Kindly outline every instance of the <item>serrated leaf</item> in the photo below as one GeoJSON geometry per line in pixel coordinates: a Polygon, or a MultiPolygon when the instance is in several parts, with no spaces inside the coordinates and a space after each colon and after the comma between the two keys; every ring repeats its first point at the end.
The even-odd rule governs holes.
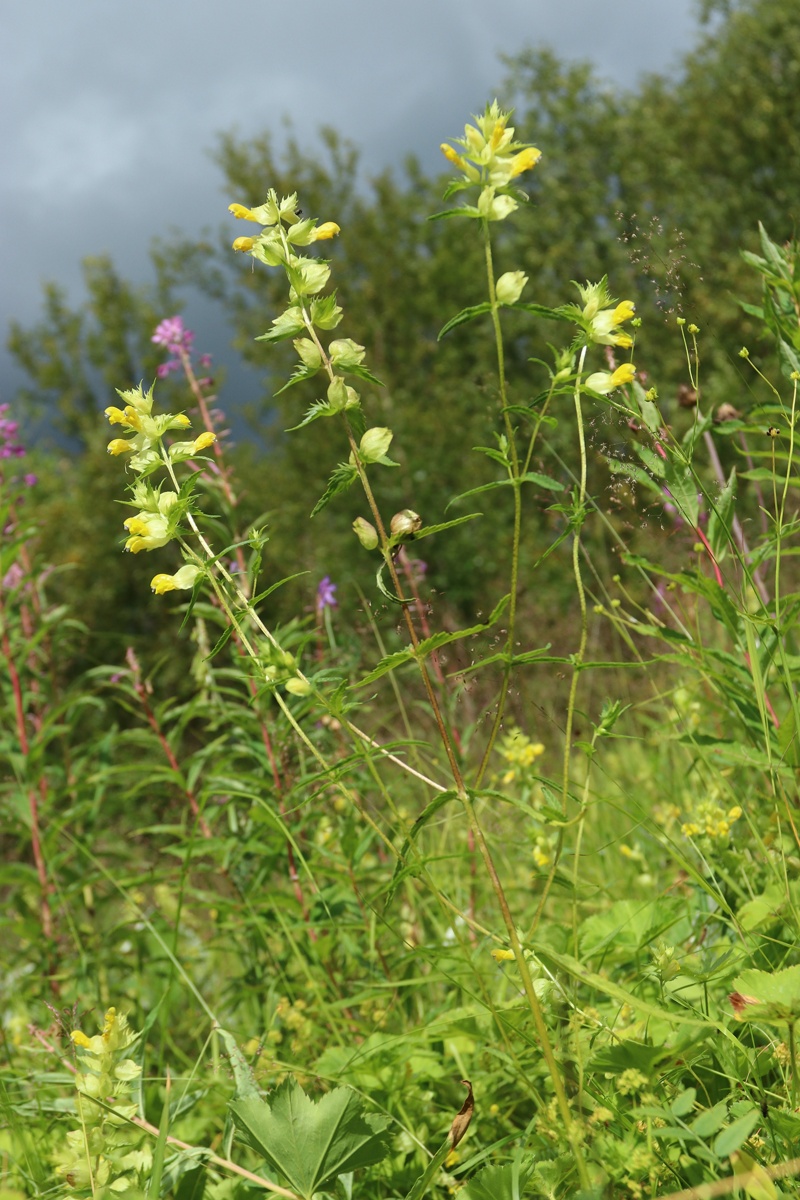
{"type": "Polygon", "coordinates": [[[325,508],[335,496],[349,489],[358,477],[358,470],[349,464],[338,464],[331,475],[327,488],[314,507],[310,515],[312,518],[325,508]]]}
{"type": "Polygon", "coordinates": [[[334,409],[328,401],[320,399],[312,403],[307,410],[301,422],[292,427],[288,427],[285,432],[294,432],[306,426],[316,420],[322,418],[332,417],[338,415],[338,410],[334,409]]]}
{"type": "Polygon", "coordinates": [[[448,333],[459,326],[477,318],[491,311],[491,306],[490,302],[486,301],[463,309],[457,314],[445,323],[438,335],[437,340],[441,340],[448,333]]]}
{"type": "Polygon", "coordinates": [[[781,1023],[795,1022],[800,1018],[800,964],[773,972],[755,969],[744,970],[733,982],[734,992],[746,998],[745,1004],[737,1013],[740,1020],[756,1020],[781,1023]]]}
{"type": "Polygon", "coordinates": [[[288,1078],[267,1099],[249,1099],[231,1102],[230,1106],[237,1128],[251,1146],[262,1155],[272,1169],[285,1178],[293,1189],[306,1200],[333,1183],[338,1175],[380,1162],[390,1150],[390,1140],[385,1131],[388,1120],[367,1113],[361,1100],[350,1088],[338,1087],[314,1102],[305,1093],[293,1078],[288,1078]]]}
{"type": "Polygon", "coordinates": [[[527,312],[532,315],[542,317],[546,319],[562,321],[570,323],[573,321],[573,317],[569,311],[564,307],[552,308],[535,303],[521,302],[517,302],[512,308],[527,312]]]}
{"type": "Polygon", "coordinates": [[[346,367],[340,368],[344,374],[354,376],[369,382],[378,387],[385,387],[384,383],[367,368],[360,364],[354,364],[346,367]]]}

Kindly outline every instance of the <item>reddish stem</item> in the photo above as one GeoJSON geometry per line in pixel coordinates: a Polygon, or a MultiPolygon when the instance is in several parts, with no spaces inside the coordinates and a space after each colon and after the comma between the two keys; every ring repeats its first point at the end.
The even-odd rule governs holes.
{"type": "MultiPolygon", "coordinates": [[[[170,745],[157,720],[148,701],[146,688],[141,679],[141,670],[132,648],[130,646],[126,652],[126,658],[132,673],[133,685],[141,704],[147,720],[157,737],[170,766],[180,779],[181,774],[179,765],[170,745]]],[[[193,814],[199,825],[203,836],[208,839],[212,836],[209,826],[200,812],[197,800],[191,788],[184,784],[183,789],[193,814]]]]}

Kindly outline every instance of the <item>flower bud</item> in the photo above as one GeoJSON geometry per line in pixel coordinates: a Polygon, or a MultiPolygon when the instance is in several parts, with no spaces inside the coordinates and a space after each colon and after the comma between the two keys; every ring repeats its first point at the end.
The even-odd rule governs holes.
{"type": "Polygon", "coordinates": [[[528,281],[528,276],[521,271],[505,272],[496,282],[496,296],[499,303],[506,305],[512,305],[516,303],[528,281]]]}
{"type": "Polygon", "coordinates": [[[287,680],[285,684],[286,691],[294,695],[301,696],[306,696],[310,694],[311,690],[311,684],[306,680],[298,677],[294,677],[287,680]]]}
{"type": "Polygon", "coordinates": [[[365,432],[359,444],[359,456],[364,463],[374,463],[383,458],[387,453],[393,437],[393,433],[390,429],[382,427],[373,427],[365,432]]]}
{"type": "Polygon", "coordinates": [[[354,521],[352,527],[361,545],[367,550],[371,550],[377,547],[379,540],[378,534],[374,526],[368,521],[361,517],[357,517],[354,521]]]}
{"type": "Polygon", "coordinates": [[[365,348],[349,338],[331,340],[328,351],[332,363],[335,367],[345,370],[351,367],[360,365],[365,356],[365,348]]]}
{"type": "Polygon", "coordinates": [[[347,405],[348,398],[347,394],[348,390],[343,378],[340,376],[336,376],[329,385],[327,391],[327,400],[333,412],[341,412],[347,405]]]}
{"type": "Polygon", "coordinates": [[[417,513],[410,509],[404,509],[395,514],[392,518],[390,524],[390,528],[392,536],[398,538],[411,538],[422,526],[422,519],[417,513]]]}

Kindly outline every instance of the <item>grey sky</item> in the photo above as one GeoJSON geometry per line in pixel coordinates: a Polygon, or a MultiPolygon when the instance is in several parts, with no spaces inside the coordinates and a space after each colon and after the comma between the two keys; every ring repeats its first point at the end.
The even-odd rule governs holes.
{"type": "MultiPolygon", "coordinates": [[[[208,153],[219,130],[235,128],[243,136],[273,128],[279,138],[284,115],[290,115],[298,138],[312,146],[320,124],[331,124],[361,147],[364,170],[378,169],[413,152],[432,164],[437,146],[490,98],[504,73],[497,55],[548,44],[562,57],[592,60],[608,82],[626,88],[644,71],[669,71],[697,37],[693,0],[497,0],[294,0],[171,0],[37,0],[29,4],[0,0],[4,66],[0,83],[0,134],[5,155],[0,187],[2,215],[0,321],[4,337],[12,316],[29,325],[39,314],[42,279],[55,279],[80,300],[80,259],[109,250],[126,276],[139,281],[148,278],[147,248],[152,237],[178,224],[190,233],[223,220],[228,200],[208,153]]],[[[5,398],[20,379],[4,349],[0,355],[0,387],[5,398]]]]}

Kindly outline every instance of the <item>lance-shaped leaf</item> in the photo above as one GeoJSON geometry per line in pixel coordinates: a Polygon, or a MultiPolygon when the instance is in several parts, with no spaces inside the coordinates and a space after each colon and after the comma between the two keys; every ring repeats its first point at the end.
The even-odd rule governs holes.
{"type": "Polygon", "coordinates": [[[230,1105],[237,1128],[246,1141],[265,1158],[270,1167],[284,1177],[295,1191],[306,1200],[333,1183],[338,1176],[381,1161],[390,1150],[386,1119],[366,1112],[356,1093],[347,1088],[336,1088],[315,1102],[305,1094],[294,1078],[288,1078],[271,1094],[269,1100],[243,1099],[230,1105]]]}

